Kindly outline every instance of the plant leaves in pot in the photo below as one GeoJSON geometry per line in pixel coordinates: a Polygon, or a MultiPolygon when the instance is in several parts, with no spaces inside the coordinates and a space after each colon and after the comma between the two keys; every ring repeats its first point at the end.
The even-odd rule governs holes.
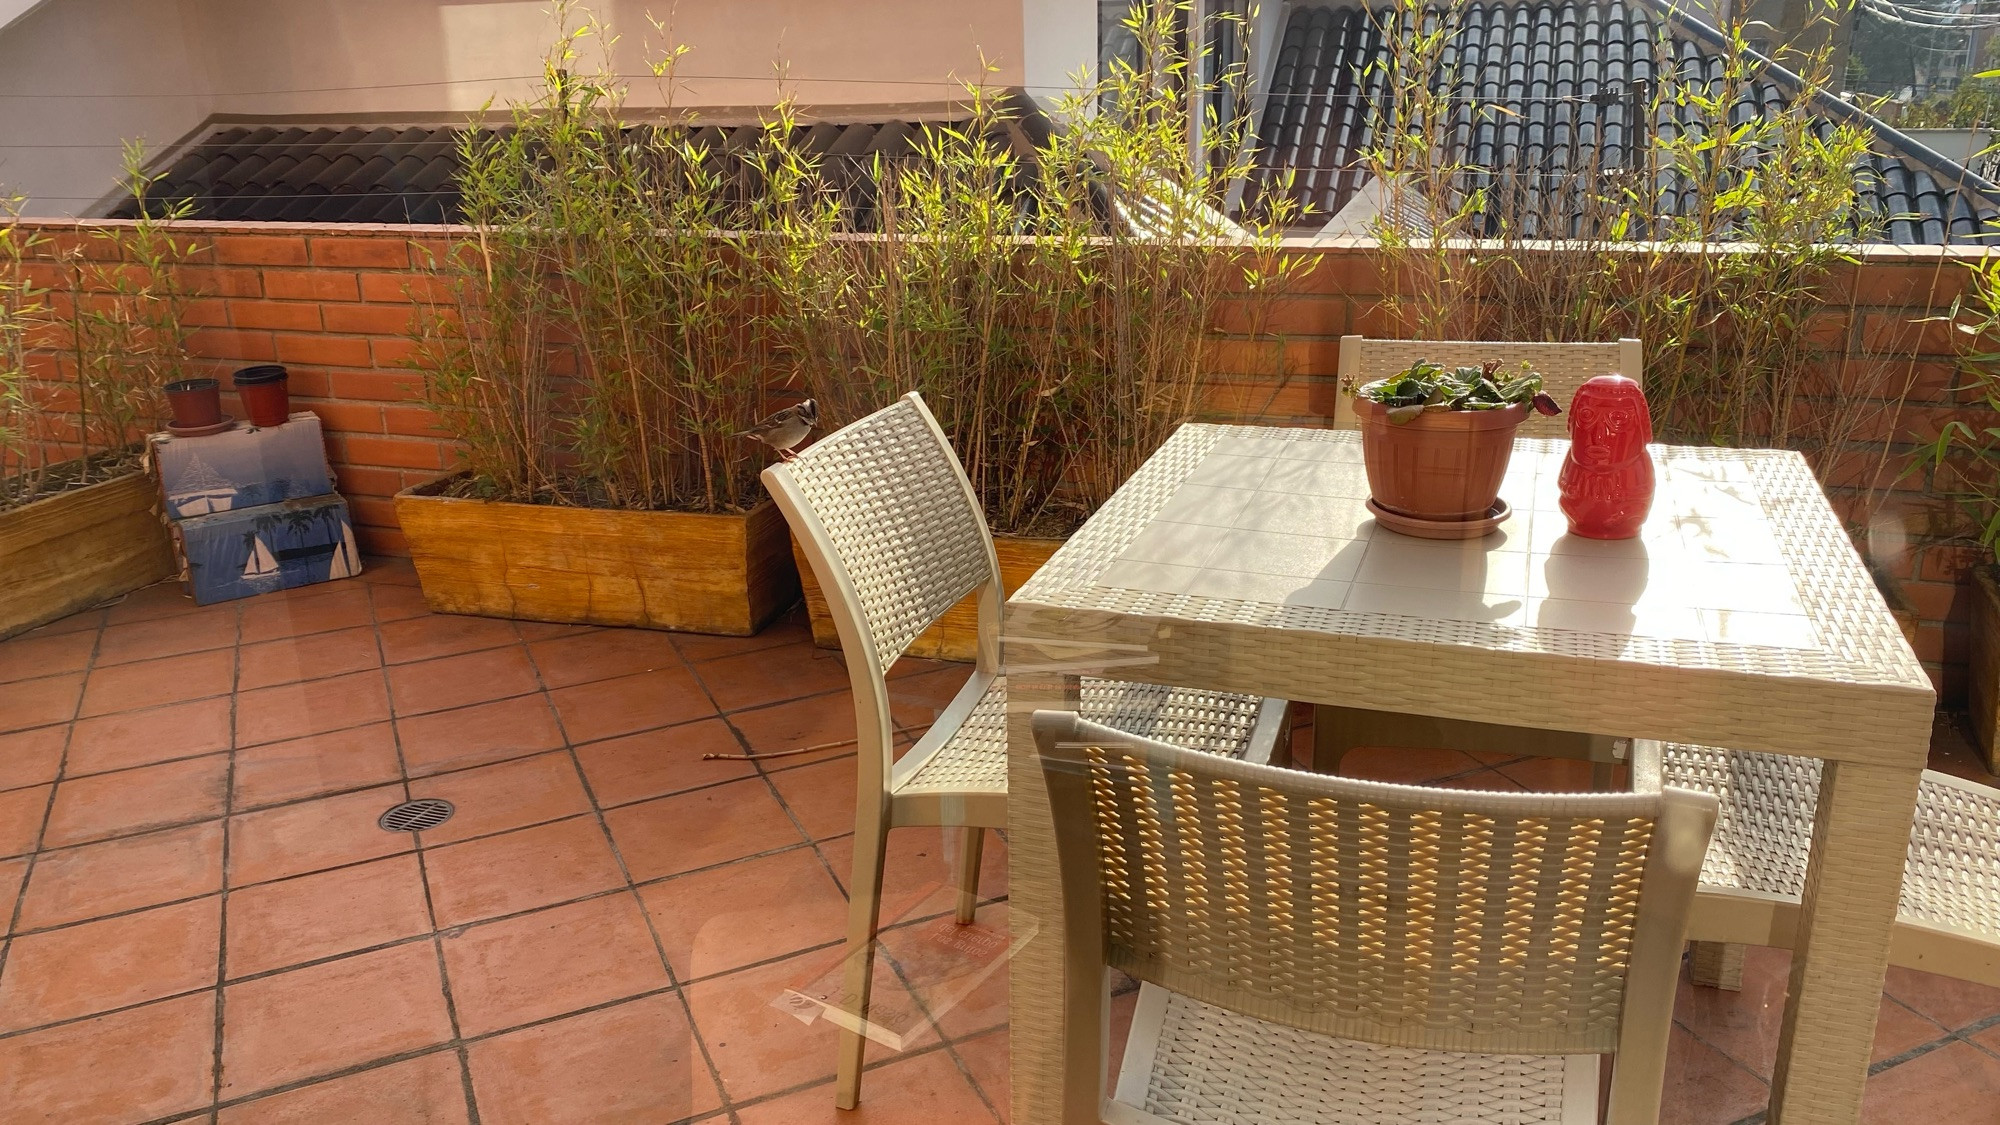
{"type": "Polygon", "coordinates": [[[1355,394],[1367,475],[1374,503],[1396,514],[1438,523],[1482,520],[1493,512],[1511,455],[1515,431],[1531,410],[1553,416],[1561,409],[1542,389],[1542,375],[1525,367],[1515,376],[1501,375],[1498,363],[1452,369],[1421,359],[1405,372],[1361,386],[1355,394]]]}

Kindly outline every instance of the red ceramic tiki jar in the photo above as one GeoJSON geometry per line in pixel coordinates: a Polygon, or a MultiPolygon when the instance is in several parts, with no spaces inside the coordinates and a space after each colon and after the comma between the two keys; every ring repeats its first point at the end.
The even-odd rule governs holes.
{"type": "Polygon", "coordinates": [[[1655,487],[1654,468],[1646,447],[1653,438],[1648,407],[1640,384],[1619,374],[1594,377],[1577,390],[1569,410],[1570,448],[1559,474],[1560,503],[1573,534],[1596,539],[1624,539],[1636,537],[1650,509],[1655,487]]]}

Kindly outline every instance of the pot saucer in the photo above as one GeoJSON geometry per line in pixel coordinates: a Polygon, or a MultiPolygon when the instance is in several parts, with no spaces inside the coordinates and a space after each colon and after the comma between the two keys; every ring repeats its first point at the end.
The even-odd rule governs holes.
{"type": "Polygon", "coordinates": [[[236,421],[232,416],[224,415],[218,423],[205,426],[183,428],[170,423],[166,425],[167,432],[176,437],[195,437],[212,435],[227,431],[235,427],[236,421]]]}
{"type": "Polygon", "coordinates": [[[1498,499],[1485,516],[1464,520],[1430,520],[1398,513],[1379,505],[1372,497],[1366,501],[1366,508],[1379,524],[1391,530],[1415,537],[1445,540],[1460,540],[1477,538],[1493,533],[1511,514],[1511,507],[1505,499],[1498,499]]]}

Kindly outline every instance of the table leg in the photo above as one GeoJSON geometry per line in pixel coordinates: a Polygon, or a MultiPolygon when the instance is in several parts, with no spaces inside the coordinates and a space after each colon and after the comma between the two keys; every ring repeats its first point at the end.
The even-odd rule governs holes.
{"type": "Polygon", "coordinates": [[[1076,677],[1052,673],[1010,674],[1007,681],[1009,918],[1016,936],[1033,927],[1034,936],[1014,953],[1009,979],[1011,1120],[1019,1125],[1052,1125],[1059,1121],[1066,1069],[1075,1064],[1064,1057],[1063,1011],[1064,968],[1059,876],[1050,811],[1030,726],[1033,711],[1042,708],[1076,708],[1078,685],[1076,677]]]}
{"type": "Polygon", "coordinates": [[[1771,1125],[1833,1125],[1858,1121],[1920,776],[1919,766],[1895,767],[1828,761],[1823,774],[1789,985],[1789,997],[1772,1078],[1771,1125]]]}

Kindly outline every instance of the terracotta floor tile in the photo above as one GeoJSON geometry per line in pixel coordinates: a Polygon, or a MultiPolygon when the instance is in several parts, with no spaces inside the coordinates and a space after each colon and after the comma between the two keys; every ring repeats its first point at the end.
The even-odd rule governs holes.
{"type": "Polygon", "coordinates": [[[83,671],[88,664],[96,643],[96,635],[92,630],[43,636],[27,635],[12,638],[0,644],[0,684],[53,675],[83,671]]]}
{"type": "Polygon", "coordinates": [[[100,638],[95,664],[101,667],[200,651],[231,648],[238,641],[236,612],[233,604],[205,608],[197,612],[126,624],[113,624],[105,628],[100,638]]]}
{"type": "Polygon", "coordinates": [[[445,614],[427,614],[379,626],[383,652],[389,664],[403,664],[481,650],[517,645],[520,640],[512,621],[503,619],[445,614]]]}
{"type": "MultiPolygon", "coordinates": [[[[885,926],[899,919],[915,919],[956,908],[955,867],[962,830],[912,826],[894,829],[889,834],[884,877],[883,918],[885,926]]],[[[983,902],[1007,895],[1007,850],[998,833],[988,831],[983,845],[979,897],[983,902]]],[[[817,845],[844,888],[852,880],[853,838],[849,836],[821,842],[817,845]]]]}
{"type": "Polygon", "coordinates": [[[1473,773],[1438,779],[1425,783],[1445,788],[1486,791],[1518,792],[1526,790],[1523,786],[1496,768],[1486,768],[1473,773]]]}
{"type": "Polygon", "coordinates": [[[771,780],[789,809],[811,837],[817,840],[853,832],[856,824],[856,757],[850,756],[771,773],[771,780]]]}
{"type": "Polygon", "coordinates": [[[396,725],[409,775],[418,776],[548,751],[563,746],[562,734],[546,697],[540,693],[454,710],[396,719],[396,725]]]}
{"type": "Polygon", "coordinates": [[[0,988],[0,1029],[12,1031],[106,1011],[216,984],[222,899],[213,897],[13,938],[0,988]]]}
{"type": "Polygon", "coordinates": [[[449,927],[540,907],[625,886],[625,877],[594,814],[425,851],[425,866],[438,926],[449,927]]]}
{"type": "Polygon", "coordinates": [[[811,635],[800,606],[795,616],[789,613],[768,625],[756,635],[749,637],[731,637],[686,633],[672,634],[676,646],[689,662],[700,662],[789,644],[810,643],[811,635]]]}
{"type": "Polygon", "coordinates": [[[661,669],[683,667],[683,661],[669,633],[640,629],[608,629],[530,644],[529,649],[547,687],[558,688],[661,669]]]}
{"type": "Polygon", "coordinates": [[[233,890],[227,903],[226,966],[229,979],[233,979],[382,944],[432,931],[422,874],[415,855],[401,855],[357,865],[233,890]]]}
{"type": "Polygon", "coordinates": [[[247,748],[236,753],[232,802],[237,811],[396,780],[402,775],[394,730],[390,723],[377,724],[247,748]]]}
{"type": "Polygon", "coordinates": [[[684,875],[640,888],[640,893],[678,979],[707,977],[844,938],[848,902],[813,848],[800,848],[684,875]]]}
{"type": "Polygon", "coordinates": [[[0,938],[8,932],[28,868],[28,857],[21,856],[16,858],[0,860],[0,919],[7,919],[0,922],[0,938]]]}
{"type": "Polygon", "coordinates": [[[355,673],[379,667],[382,661],[374,629],[366,626],[294,638],[287,638],[243,646],[239,651],[239,691],[355,673]]]}
{"type": "Polygon", "coordinates": [[[1765,1107],[1770,1095],[1764,1082],[1677,1026],[1670,1037],[1660,1120],[1685,1125],[1729,1125],[1765,1107]]]}
{"type": "Polygon", "coordinates": [[[371,595],[376,622],[384,624],[420,616],[429,612],[421,590],[413,586],[385,584],[371,587],[371,595]]]}
{"type": "Polygon", "coordinates": [[[227,1099],[443,1042],[452,1034],[435,951],[431,942],[415,942],[226,986],[223,1001],[223,1099],[227,1099]]]}
{"type": "Polygon", "coordinates": [[[1675,1003],[1675,1018],[1701,1039],[1766,1079],[1773,1064],[1786,1001],[1790,952],[1766,947],[1746,947],[1743,989],[1737,992],[1694,986],[1685,965],[1681,971],[1675,1003]]]}
{"type": "Polygon", "coordinates": [[[915,671],[911,674],[893,678],[890,685],[892,703],[899,702],[922,711],[921,721],[927,724],[955,698],[973,671],[972,665],[937,662],[937,667],[915,671]]]}
{"type": "Polygon", "coordinates": [[[78,716],[89,717],[132,711],[196,699],[227,695],[234,687],[234,652],[224,649],[97,668],[90,672],[78,716]]]}
{"type": "Polygon", "coordinates": [[[211,1098],[216,1007],[212,993],[201,993],[10,1038],[0,1039],[0,1106],[6,1106],[10,1120],[78,1125],[129,1125],[207,1106],[211,1098]]]}
{"type": "MultiPolygon", "coordinates": [[[[1496,767],[1498,771],[1528,790],[1542,792],[1588,792],[1594,789],[1592,763],[1583,760],[1543,757],[1530,757],[1524,760],[1496,767]]],[[[1617,774],[1619,787],[1624,785],[1622,767],[1617,774]]]]}
{"type": "Polygon", "coordinates": [[[0,733],[69,722],[74,717],[83,686],[84,675],[78,673],[39,678],[10,685],[0,694],[0,733]]]}
{"type": "Polygon", "coordinates": [[[649,1125],[680,1120],[719,1108],[720,1098],[677,996],[665,993],[496,1037],[473,1045],[469,1056],[475,1096],[485,1125],[649,1125]]]}
{"type": "Polygon", "coordinates": [[[1884,991],[1925,1017],[1954,1030],[2000,1013],[2000,989],[1893,966],[1888,970],[1884,991]]]}
{"type": "Polygon", "coordinates": [[[581,746],[576,753],[592,791],[601,806],[608,807],[748,776],[756,771],[748,761],[702,760],[705,753],[740,754],[744,750],[723,719],[710,719],[581,746]]]}
{"type": "Polygon", "coordinates": [[[222,826],[219,820],[40,854],[22,905],[19,929],[26,930],[69,923],[221,891],[222,879],[222,826]]]}
{"type": "Polygon", "coordinates": [[[268,1096],[221,1110],[216,1125],[465,1125],[469,1118],[461,1068],[456,1052],[445,1050],[268,1096]]]}
{"type": "MultiPolygon", "coordinates": [[[[196,605],[192,598],[177,581],[170,579],[125,595],[104,614],[104,624],[121,624],[145,620],[154,620],[177,615],[202,612],[204,608],[196,605]]],[[[206,607],[211,611],[220,608],[228,608],[233,619],[235,606],[228,605],[224,607],[206,607]]]]}
{"type": "Polygon", "coordinates": [[[845,689],[851,684],[846,667],[837,652],[815,648],[808,643],[798,643],[707,661],[697,666],[697,673],[723,712],[845,689]]]}
{"type": "MultiPolygon", "coordinates": [[[[771,1003],[789,989],[804,988],[840,962],[840,951],[822,951],[697,982],[685,989],[697,1028],[707,1046],[728,1097],[739,1102],[806,1083],[830,1079],[834,1072],[837,1034],[833,1023],[823,1018],[807,1024],[771,1003]]],[[[876,999],[886,1007],[894,1005],[906,1011],[911,1004],[892,974],[878,964],[874,987],[876,999]]],[[[871,1042],[868,1053],[870,1061],[892,1058],[897,1054],[871,1042]]],[[[833,1091],[827,1086],[819,1091],[831,1109],[833,1091]]],[[[876,1087],[878,1093],[885,1093],[891,1082],[876,1087]]],[[[870,1097],[864,1084],[864,1102],[870,1097]]]]}
{"type": "Polygon", "coordinates": [[[603,627],[580,623],[516,620],[512,624],[524,643],[535,643],[602,631],[612,627],[603,627]]]}
{"type": "Polygon", "coordinates": [[[1480,769],[1479,763],[1459,751],[1446,749],[1394,747],[1356,747],[1343,758],[1340,773],[1345,776],[1406,784],[1427,784],[1439,779],[1480,769]]]}
{"type": "MultiPolygon", "coordinates": [[[[1009,1047],[1010,1039],[1009,1030],[1003,1029],[955,1042],[952,1047],[972,1075],[976,1085],[984,1092],[990,1104],[996,1107],[1003,1122],[1009,1119],[1011,1093],[1009,1047]]],[[[1111,1053],[1114,1067],[1122,1052],[1122,1045],[1111,1053]]]]}
{"type": "Polygon", "coordinates": [[[462,1033],[471,1036],[512,1027],[663,987],[669,983],[636,900],[628,893],[620,893],[464,929],[446,937],[442,943],[462,1033]]]}
{"type": "Polygon", "coordinates": [[[19,855],[35,850],[43,827],[52,786],[44,785],[0,792],[0,857],[19,855]]]}
{"type": "Polygon", "coordinates": [[[218,817],[225,809],[230,758],[225,754],[214,755],[65,780],[57,788],[42,846],[59,847],[218,817]]]}
{"type": "Polygon", "coordinates": [[[1913,1122],[1992,1122],[2000,1119],[2000,1059],[1964,1042],[1954,1042],[1878,1073],[1869,1080],[1860,1117],[1864,1125],[1902,1125],[1913,1122]]]}
{"type": "Polygon", "coordinates": [[[971,924],[963,927],[947,915],[882,931],[880,941],[901,972],[903,984],[917,997],[945,1035],[954,1038],[984,1033],[1008,1023],[1009,991],[1004,951],[1011,941],[1007,903],[982,905],[971,924]]]}
{"type": "Polygon", "coordinates": [[[607,811],[605,818],[634,881],[643,881],[779,849],[801,842],[803,837],[761,779],[751,779],[607,811]]]}
{"type": "Polygon", "coordinates": [[[415,843],[413,833],[386,832],[375,823],[382,812],[405,798],[401,785],[392,785],[235,815],[230,821],[229,885],[233,888],[411,851],[415,843]]]}
{"type": "Polygon", "coordinates": [[[590,803],[568,751],[555,752],[411,781],[412,798],[441,798],[452,802],[456,808],[453,817],[440,826],[420,834],[420,842],[427,847],[589,812],[590,803]]]}
{"type": "Polygon", "coordinates": [[[852,1112],[836,1110],[831,1086],[816,1087],[742,1109],[737,1116],[742,1125],[926,1125],[940,1121],[968,1125],[994,1122],[999,1119],[945,1051],[931,1051],[863,1073],[861,1104],[852,1112]]]}
{"type": "Polygon", "coordinates": [[[772,763],[773,768],[789,769],[818,760],[853,754],[856,730],[852,703],[849,695],[839,694],[794,701],[769,707],[734,712],[726,720],[738,730],[756,753],[769,753],[813,747],[826,747],[811,754],[792,756],[772,763]]]}
{"type": "Polygon", "coordinates": [[[280,638],[326,632],[372,624],[373,618],[367,587],[360,583],[335,583],[284,592],[280,595],[266,595],[243,602],[241,643],[248,644],[280,638]]]}
{"type": "MultiPolygon", "coordinates": [[[[1694,986],[1683,969],[1675,1006],[1676,1020],[1696,1036],[1768,1081],[1774,1065],[1786,998],[1791,957],[1788,951],[1754,946],[1746,948],[1743,987],[1740,993],[1694,986]]],[[[1871,1057],[1874,1062],[1893,1057],[1946,1035],[1945,1028],[1886,996],[1880,1002],[1871,1057]]]]}
{"type": "Polygon", "coordinates": [[[389,718],[388,698],[380,672],[368,671],[311,682],[240,692],[237,697],[236,743],[240,747],[287,740],[379,722],[389,718]]]}
{"type": "Polygon", "coordinates": [[[414,587],[418,585],[418,577],[412,560],[406,557],[375,555],[368,555],[361,579],[371,587],[395,586],[414,587]]]}
{"type": "Polygon", "coordinates": [[[716,712],[690,673],[683,668],[670,668],[549,691],[568,738],[574,745],[709,717],[716,712]]]}
{"type": "Polygon", "coordinates": [[[428,660],[412,664],[392,666],[388,673],[392,700],[397,716],[408,716],[527,694],[540,689],[533,667],[523,647],[514,642],[510,647],[428,660]]]}
{"type": "Polygon", "coordinates": [[[229,750],[232,740],[232,699],[226,696],[80,720],[75,726],[68,753],[66,772],[73,777],[229,750]]]}
{"type": "Polygon", "coordinates": [[[51,782],[55,779],[62,765],[65,747],[71,728],[64,725],[55,725],[0,736],[0,791],[51,782]]]}

